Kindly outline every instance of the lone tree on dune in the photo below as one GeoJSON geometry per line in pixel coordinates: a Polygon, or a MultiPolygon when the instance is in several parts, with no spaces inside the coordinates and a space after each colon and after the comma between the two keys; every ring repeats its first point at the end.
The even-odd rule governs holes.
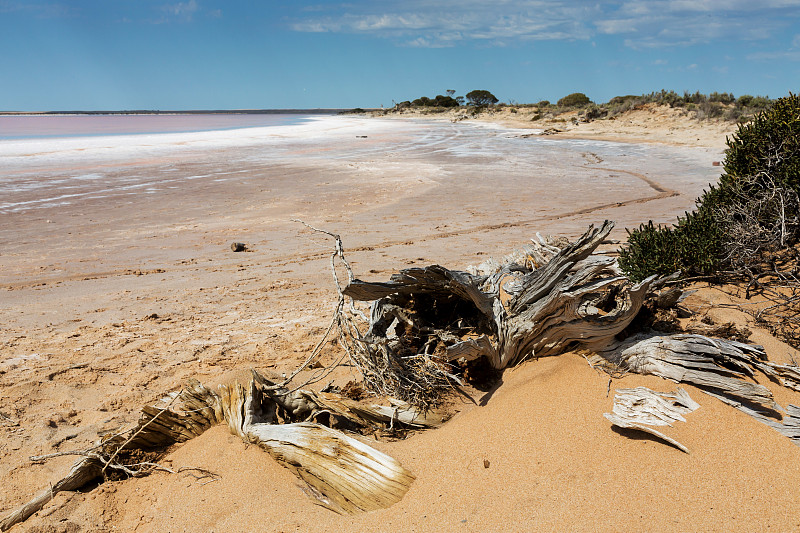
{"type": "Polygon", "coordinates": [[[490,92],[486,90],[474,90],[466,94],[466,98],[469,103],[473,105],[481,105],[494,104],[498,102],[498,99],[490,92]]]}

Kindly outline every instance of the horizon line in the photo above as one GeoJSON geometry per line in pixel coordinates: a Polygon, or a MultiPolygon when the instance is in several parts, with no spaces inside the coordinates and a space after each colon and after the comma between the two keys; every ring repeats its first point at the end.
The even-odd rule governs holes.
{"type": "Polygon", "coordinates": [[[315,114],[332,114],[351,110],[352,108],[301,108],[280,109],[275,108],[271,109],[200,109],[178,110],[141,109],[119,110],[60,110],[38,111],[0,111],[0,116],[31,115],[169,115],[192,114],[315,114]]]}

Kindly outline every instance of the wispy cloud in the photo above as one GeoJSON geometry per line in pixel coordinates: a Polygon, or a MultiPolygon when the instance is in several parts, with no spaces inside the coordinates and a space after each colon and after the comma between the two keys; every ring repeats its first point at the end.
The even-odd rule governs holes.
{"type": "Polygon", "coordinates": [[[800,34],[794,36],[788,48],[778,50],[757,52],[751,53],[746,56],[746,59],[752,61],[791,61],[793,62],[800,61],[800,34]]]}
{"type": "Polygon", "coordinates": [[[777,60],[782,61],[800,61],[800,50],[793,49],[791,50],[768,52],[759,52],[748,54],[745,59],[752,61],[773,61],[777,60]]]}
{"type": "Polygon", "coordinates": [[[24,2],[0,1],[0,13],[15,13],[24,14],[38,18],[66,18],[78,16],[79,11],[77,8],[63,4],[50,2],[41,3],[37,2],[24,2]]]}
{"type": "Polygon", "coordinates": [[[357,0],[350,4],[315,5],[302,10],[290,25],[296,31],[365,34],[392,40],[401,45],[418,46],[451,46],[462,41],[481,41],[500,44],[534,40],[587,40],[597,35],[620,36],[626,45],[633,48],[655,48],[687,46],[724,39],[768,40],[778,29],[789,27],[800,20],[800,0],[635,0],[599,3],[591,0],[499,0],[489,3],[482,0],[412,0],[396,3],[357,0]]]}
{"type": "Polygon", "coordinates": [[[399,43],[414,46],[450,46],[457,42],[466,40],[507,42],[513,40],[552,39],[587,39],[592,30],[587,24],[589,18],[581,14],[587,7],[575,7],[570,3],[534,1],[511,2],[501,1],[490,4],[471,0],[454,3],[413,0],[402,4],[402,10],[376,12],[373,4],[341,6],[320,17],[317,11],[312,17],[292,23],[292,29],[302,32],[322,32],[368,34],[395,40],[399,43]]]}
{"type": "Polygon", "coordinates": [[[191,22],[194,16],[199,11],[199,6],[196,0],[189,0],[185,2],[180,2],[162,5],[159,9],[161,16],[157,18],[153,21],[154,23],[161,24],[173,21],[186,22],[191,22]]]}

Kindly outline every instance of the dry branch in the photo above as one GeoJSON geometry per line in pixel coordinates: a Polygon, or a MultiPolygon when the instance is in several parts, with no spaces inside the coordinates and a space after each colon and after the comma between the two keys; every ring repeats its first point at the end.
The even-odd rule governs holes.
{"type": "Polygon", "coordinates": [[[657,393],[645,387],[638,387],[634,389],[620,389],[616,391],[612,413],[604,413],[605,417],[614,425],[621,428],[641,431],[652,435],[676,447],[685,453],[689,453],[688,448],[670,437],[648,426],[671,426],[672,422],[679,421],[685,422],[683,415],[698,409],[700,405],[693,401],[685,390],[679,388],[673,393],[657,393]]]}

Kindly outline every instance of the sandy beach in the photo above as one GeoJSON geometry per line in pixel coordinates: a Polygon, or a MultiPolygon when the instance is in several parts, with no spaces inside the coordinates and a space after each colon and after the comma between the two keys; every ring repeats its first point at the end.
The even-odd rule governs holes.
{"type": "MultiPolygon", "coordinates": [[[[289,371],[311,350],[330,318],[336,297],[328,262],[333,243],[295,220],[339,234],[358,277],[382,281],[401,268],[437,264],[459,269],[511,251],[538,233],[575,238],[591,224],[615,219],[614,239],[625,240],[625,230],[648,220],[665,224],[693,207],[695,198],[719,176],[725,138],[735,130],[733,124],[702,123],[646,111],[623,119],[582,124],[548,137],[532,134],[544,125],[519,117],[496,117],[491,121],[414,118],[319,117],[302,124],[212,132],[3,141],[0,148],[0,350],[0,517],[67,472],[73,456],[32,465],[29,456],[86,448],[101,434],[134,423],[142,405],[194,378],[208,384],[221,383],[251,366],[278,374],[289,371]],[[247,243],[248,252],[232,253],[231,242],[247,243]]],[[[484,531],[797,530],[800,526],[798,448],[791,441],[694,388],[683,386],[702,407],[669,431],[693,453],[615,432],[602,414],[611,410],[614,389],[642,385],[669,392],[677,385],[653,377],[629,376],[611,382],[576,353],[528,362],[504,374],[502,387],[478,405],[466,402],[444,427],[395,442],[375,441],[370,444],[396,458],[418,478],[404,499],[387,510],[342,517],[318,506],[303,493],[296,478],[259,449],[217,427],[172,451],[164,465],[202,467],[219,476],[209,484],[187,475],[157,472],[146,478],[107,483],[78,494],[59,494],[45,509],[11,531],[484,531]]],[[[747,314],[717,307],[732,297],[708,288],[686,300],[692,310],[753,327],[747,314]]],[[[783,362],[800,355],[755,327],[751,340],[764,345],[771,359],[783,362]]],[[[800,395],[775,390],[779,404],[800,403],[800,395]]],[[[358,377],[344,367],[332,376],[339,385],[358,377]]]]}

